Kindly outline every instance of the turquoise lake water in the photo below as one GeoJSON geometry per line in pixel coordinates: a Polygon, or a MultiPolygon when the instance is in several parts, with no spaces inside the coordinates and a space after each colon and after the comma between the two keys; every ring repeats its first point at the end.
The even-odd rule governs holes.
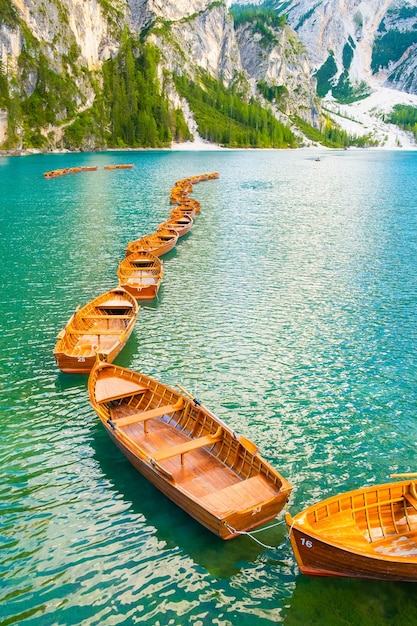
{"type": "Polygon", "coordinates": [[[188,389],[236,431],[256,441],[263,455],[294,485],[289,507],[294,514],[319,499],[363,485],[389,481],[390,473],[416,471],[417,413],[416,395],[417,361],[417,151],[288,151],[124,152],[0,158],[1,287],[0,382],[1,425],[0,472],[0,623],[32,625],[114,625],[118,624],[251,626],[276,624],[317,626],[417,624],[417,587],[411,584],[308,578],[299,574],[283,523],[256,535],[267,548],[245,536],[226,543],[210,534],[147,483],[112,444],[89,405],[85,377],[58,373],[52,354],[56,336],[76,307],[117,285],[116,272],[127,242],[154,231],[170,214],[169,192],[177,179],[218,170],[220,178],[195,185],[192,194],[202,205],[192,231],[164,258],[165,276],[157,301],[142,305],[134,333],[115,362],[188,389]],[[98,171],[44,180],[43,171],[79,165],[98,165],[98,171]],[[104,164],[134,163],[133,170],[104,171],[104,164]]]}

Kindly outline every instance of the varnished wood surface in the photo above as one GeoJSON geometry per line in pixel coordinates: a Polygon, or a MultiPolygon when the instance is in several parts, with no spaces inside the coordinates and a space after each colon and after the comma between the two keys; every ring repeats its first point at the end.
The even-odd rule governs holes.
{"type": "Polygon", "coordinates": [[[117,274],[121,286],[138,299],[147,300],[155,298],[159,290],[163,277],[164,272],[162,260],[156,256],[144,250],[139,250],[124,258],[119,264],[117,274]]]}
{"type": "Polygon", "coordinates": [[[159,257],[173,249],[178,240],[178,234],[174,229],[166,228],[150,234],[128,243],[125,252],[126,257],[132,254],[142,250],[149,252],[155,256],[159,257]]]}
{"type": "Polygon", "coordinates": [[[210,530],[225,539],[237,536],[237,532],[255,528],[276,516],[282,509],[290,494],[291,486],[276,470],[261,458],[254,443],[242,438],[242,443],[234,432],[205,409],[180,393],[145,375],[113,365],[96,362],[89,379],[89,393],[91,402],[111,437],[135,467],[167,496],[210,530]],[[137,384],[140,390],[133,388],[131,395],[121,381],[125,377],[129,385],[137,384]],[[105,379],[106,392],[100,380],[105,379]],[[120,393],[114,392],[119,385],[120,393]]]}
{"type": "Polygon", "coordinates": [[[310,575],[333,576],[344,576],[392,580],[417,581],[417,504],[414,494],[417,486],[410,480],[356,490],[330,498],[310,507],[292,518],[288,513],[286,517],[291,543],[301,571],[310,575]]]}
{"type": "Polygon", "coordinates": [[[174,228],[178,233],[179,237],[183,236],[190,231],[193,224],[193,220],[191,215],[182,214],[182,212],[177,215],[171,216],[171,219],[164,222],[157,227],[157,230],[168,228],[174,228]]]}
{"type": "Polygon", "coordinates": [[[70,373],[88,373],[96,360],[96,355],[100,354],[110,362],[117,356],[129,338],[139,312],[139,306],[135,298],[120,286],[97,297],[75,312],[59,335],[54,350],[54,355],[57,365],[62,371],[70,373]]]}

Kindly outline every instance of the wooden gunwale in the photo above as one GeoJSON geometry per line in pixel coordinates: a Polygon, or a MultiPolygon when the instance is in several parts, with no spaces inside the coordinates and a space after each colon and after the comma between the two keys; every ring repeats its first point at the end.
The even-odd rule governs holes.
{"type": "Polygon", "coordinates": [[[368,487],[332,497],[308,508],[294,517],[288,513],[286,519],[290,540],[299,566],[302,572],[310,575],[329,576],[344,576],[391,580],[417,581],[417,500],[415,507],[413,492],[416,486],[411,480],[368,487]],[[322,515],[327,510],[327,517],[322,515]]]}
{"type": "Polygon", "coordinates": [[[54,355],[58,368],[69,373],[89,373],[95,361],[97,353],[110,362],[118,355],[128,340],[133,330],[140,308],[134,297],[121,287],[117,287],[99,296],[82,307],[78,308],[58,335],[58,340],[54,349],[54,355]]]}
{"type": "Polygon", "coordinates": [[[245,446],[228,427],[207,413],[205,409],[171,388],[140,373],[134,373],[110,364],[96,363],[90,375],[89,384],[90,401],[110,436],[136,468],[168,497],[213,532],[225,539],[237,536],[231,528],[244,530],[256,527],[277,515],[288,498],[292,486],[256,453],[251,455],[245,446]],[[102,376],[116,379],[123,371],[127,379],[147,388],[145,392],[122,398],[118,397],[116,402],[97,402],[95,398],[95,387],[102,376]],[[244,483],[239,490],[233,490],[235,505],[240,501],[240,506],[230,508],[222,499],[216,500],[215,493],[239,483],[244,483]],[[260,475],[257,487],[248,479],[260,475]],[[227,459],[239,460],[234,468],[227,459]],[[204,501],[209,494],[214,496],[204,501]],[[145,413],[142,420],[140,413],[145,413]]]}
{"type": "Polygon", "coordinates": [[[141,251],[145,251],[149,252],[155,256],[158,257],[168,252],[176,245],[178,238],[178,233],[173,229],[164,229],[143,237],[128,244],[125,250],[125,255],[127,257],[134,253],[141,251]]]}

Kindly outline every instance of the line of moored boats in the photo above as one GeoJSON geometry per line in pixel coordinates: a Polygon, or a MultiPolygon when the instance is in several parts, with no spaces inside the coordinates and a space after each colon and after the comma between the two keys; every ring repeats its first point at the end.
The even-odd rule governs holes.
{"type": "Polygon", "coordinates": [[[157,295],[164,275],[164,266],[160,257],[172,250],[180,237],[189,232],[193,224],[193,219],[200,210],[200,202],[190,197],[193,185],[199,182],[218,178],[218,172],[209,174],[204,174],[177,181],[171,191],[170,198],[171,205],[176,205],[171,210],[169,219],[158,226],[155,232],[148,234],[128,243],[125,250],[125,258],[119,264],[117,272],[118,286],[105,293],[98,296],[81,308],[77,309],[60,333],[54,351],[56,363],[62,371],[70,373],[89,373],[98,355],[101,360],[112,362],[125,345],[132,331],[140,309],[138,301],[154,299],[157,295]]]}
{"type": "MultiPolygon", "coordinates": [[[[50,171],[44,172],[43,176],[48,179],[51,178],[55,178],[66,175],[75,174],[83,172],[96,171],[98,170],[98,166],[80,166],[65,168],[55,169],[50,171]]],[[[107,170],[122,169],[131,169],[135,166],[132,164],[111,164],[103,166],[103,169],[107,170]]]]}
{"type": "Polygon", "coordinates": [[[180,237],[191,229],[195,215],[200,211],[200,202],[189,197],[193,186],[197,182],[218,178],[217,173],[196,176],[178,181],[171,191],[170,201],[173,206],[169,219],[158,226],[156,231],[128,244],[125,251],[126,257],[118,266],[119,285],[76,311],[58,337],[54,352],[58,367],[64,372],[89,374],[88,388],[90,401],[110,437],[134,466],[155,486],[204,526],[223,539],[230,539],[255,528],[276,517],[286,503],[291,492],[291,485],[268,463],[261,457],[255,444],[245,437],[239,435],[183,388],[180,392],[144,374],[114,365],[113,361],[129,338],[139,311],[138,300],[156,297],[163,274],[161,256],[173,248],[180,237]]]}
{"type": "MultiPolygon", "coordinates": [[[[291,493],[292,485],[262,457],[253,442],[235,432],[184,388],[176,390],[142,373],[115,365],[113,361],[129,338],[139,311],[138,301],[156,297],[163,275],[163,265],[160,257],[175,246],[179,238],[191,229],[195,215],[200,211],[200,204],[189,196],[194,183],[219,177],[217,173],[182,179],[171,189],[170,200],[173,208],[168,219],[157,227],[156,231],[128,244],[117,272],[119,285],[76,311],[58,337],[54,352],[58,367],[63,371],[89,373],[88,388],[90,402],[110,437],[138,471],[169,498],[204,526],[223,539],[230,539],[247,533],[273,519],[282,511],[291,493]]],[[[299,568],[303,573],[315,576],[336,576],[417,582],[417,473],[392,476],[403,480],[342,493],[317,503],[292,517],[288,510],[285,518],[289,537],[299,568]]]]}

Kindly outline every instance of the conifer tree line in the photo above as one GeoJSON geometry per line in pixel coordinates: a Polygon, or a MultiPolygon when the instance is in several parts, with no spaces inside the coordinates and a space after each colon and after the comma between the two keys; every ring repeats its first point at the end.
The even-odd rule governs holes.
{"type": "MultiPolygon", "coordinates": [[[[93,106],[79,106],[85,103],[86,97],[75,78],[80,76],[78,45],[74,42],[63,57],[63,70],[60,74],[52,68],[39,43],[20,20],[16,11],[8,0],[0,0],[0,26],[21,27],[25,40],[19,60],[21,76],[36,76],[34,87],[29,96],[17,80],[10,82],[8,71],[0,62],[0,109],[7,112],[7,138],[0,149],[31,148],[46,149],[60,147],[72,150],[87,150],[124,147],[141,148],[158,148],[193,139],[181,108],[174,109],[159,78],[160,53],[157,48],[134,37],[126,26],[120,36],[120,45],[117,55],[104,62],[100,71],[95,73],[82,69],[86,82],[94,91],[93,106]]],[[[321,128],[314,128],[295,115],[287,126],[278,120],[273,108],[279,110],[287,91],[285,85],[268,85],[264,80],[257,83],[259,98],[251,97],[245,91],[239,78],[229,87],[201,70],[192,76],[164,73],[164,80],[170,81],[189,108],[196,123],[198,133],[203,139],[229,148],[295,148],[302,142],[289,128],[290,123],[310,140],[331,147],[346,147],[350,145],[373,145],[371,137],[351,137],[335,125],[328,116],[322,116],[321,128]]],[[[271,30],[285,27],[285,18],[271,10],[251,6],[230,9],[236,24],[249,23],[265,38],[271,30]]],[[[335,70],[332,54],[316,74],[318,95],[324,95],[332,86],[335,70]]],[[[416,134],[416,112],[395,111],[389,120],[416,134]]],[[[346,54],[346,66],[351,58],[346,54]]]]}
{"type": "Polygon", "coordinates": [[[384,121],[394,124],[407,131],[412,133],[417,140],[417,108],[409,105],[395,105],[391,113],[384,116],[384,121]]]}

